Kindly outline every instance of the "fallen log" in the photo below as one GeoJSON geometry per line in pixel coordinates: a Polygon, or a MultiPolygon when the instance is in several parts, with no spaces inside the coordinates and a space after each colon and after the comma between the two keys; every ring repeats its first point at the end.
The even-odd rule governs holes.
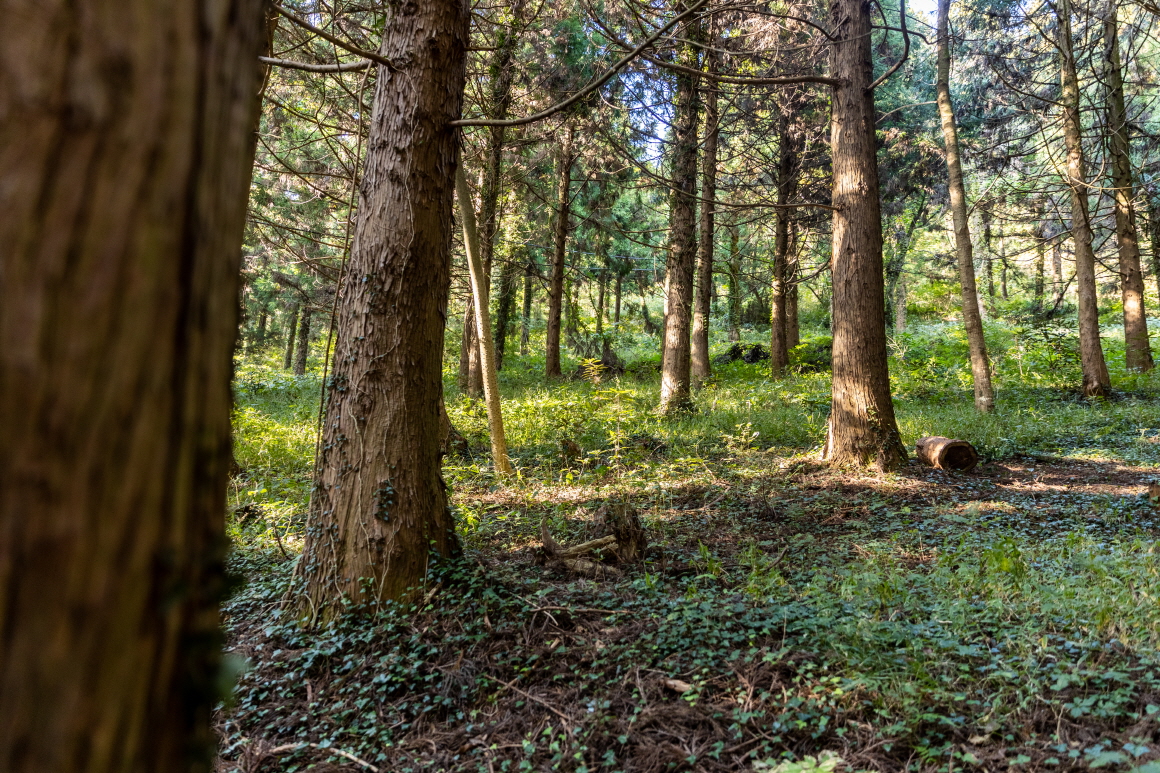
{"type": "Polygon", "coordinates": [[[954,439],[938,436],[927,436],[919,439],[916,444],[916,455],[920,461],[938,469],[953,470],[965,472],[971,470],[977,465],[979,457],[975,448],[967,441],[954,439]]]}

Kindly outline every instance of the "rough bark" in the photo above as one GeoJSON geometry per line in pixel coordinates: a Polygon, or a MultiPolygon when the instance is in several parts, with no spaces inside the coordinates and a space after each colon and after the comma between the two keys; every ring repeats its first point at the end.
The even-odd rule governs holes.
{"type": "Polygon", "coordinates": [[[467,8],[457,0],[432,0],[426,3],[396,6],[385,29],[381,54],[399,64],[399,72],[379,72],[346,289],[338,302],[333,378],[329,381],[322,442],[299,574],[306,586],[297,608],[306,622],[331,619],[342,612],[344,597],[360,603],[409,597],[423,581],[432,556],[450,556],[458,549],[440,468],[441,360],[449,284],[457,130],[447,124],[460,116],[464,83],[468,21],[467,8]]]}
{"type": "Polygon", "coordinates": [[[1118,252],[1124,328],[1126,368],[1131,372],[1141,372],[1153,369],[1153,358],[1150,348],[1144,300],[1144,283],[1141,268],[1139,241],[1135,219],[1134,194],[1122,69],[1118,38],[1118,26],[1115,0],[1111,0],[1106,14],[1104,28],[1104,71],[1107,88],[1107,121],[1118,252]]]}
{"type": "Polygon", "coordinates": [[[1071,229],[1075,252],[1077,293],[1079,312],[1079,331],[1083,376],[1082,393],[1087,396],[1108,396],[1110,389],[1110,380],[1101,346],[1098,313],[1098,301],[1095,274],[1095,256],[1093,250],[1084,152],[1082,145],[1082,126],[1080,112],[1080,93],[1071,30],[1071,0],[1061,0],[1056,7],[1061,71],[1061,96],[1064,141],[1067,153],[1066,180],[1071,196],[1071,229]]]}
{"type": "Polygon", "coordinates": [[[294,363],[294,374],[300,376],[305,375],[308,360],[312,313],[308,306],[304,306],[300,316],[298,328],[298,340],[294,363]]]}
{"type": "Polygon", "coordinates": [[[560,345],[561,333],[561,319],[564,297],[564,275],[567,240],[570,228],[570,176],[575,157],[572,149],[573,139],[573,129],[570,125],[563,134],[558,152],[557,173],[556,221],[554,228],[555,241],[549,286],[548,313],[546,336],[546,356],[545,375],[549,378],[562,378],[560,345]]]}
{"type": "Polygon", "coordinates": [[[893,300],[894,316],[894,329],[896,333],[901,333],[905,332],[907,317],[907,288],[905,278],[901,278],[896,284],[895,293],[893,300]]]}
{"type": "MultiPolygon", "coordinates": [[[[951,59],[949,47],[948,20],[951,0],[939,0],[937,23],[937,100],[943,135],[948,176],[948,187],[958,261],[964,327],[967,335],[974,388],[974,402],[976,410],[985,413],[994,408],[994,395],[977,291],[967,201],[961,164],[956,121],[951,101],[949,84],[951,59]]],[[[995,292],[992,280],[991,295],[995,292]]]]}
{"type": "Polygon", "coordinates": [[[226,589],[223,571],[225,490],[230,458],[231,370],[237,327],[241,238],[251,170],[263,34],[262,4],[254,0],[207,2],[2,0],[0,10],[9,31],[0,41],[0,383],[0,770],[12,773],[210,770],[221,639],[217,606],[226,589]]]}
{"type": "Polygon", "coordinates": [[[489,286],[480,255],[480,241],[473,203],[461,161],[456,170],[456,195],[462,222],[465,248],[469,269],[475,312],[476,337],[480,344],[479,351],[494,468],[497,475],[506,476],[513,472],[507,453],[493,342],[490,326],[489,286]]]}
{"type": "Polygon", "coordinates": [[[264,347],[267,334],[268,316],[268,308],[267,304],[263,303],[260,309],[258,322],[254,344],[254,349],[259,350],[264,347]]]}
{"type": "MultiPolygon", "coordinates": [[[[713,290],[713,274],[715,231],[715,207],[717,168],[717,155],[719,128],[718,85],[709,82],[705,95],[705,136],[702,153],[702,174],[699,242],[696,271],[696,283],[691,338],[690,377],[694,386],[698,386],[711,376],[711,368],[709,353],[709,328],[713,290]]],[[[718,56],[716,48],[710,48],[705,55],[706,69],[709,73],[716,73],[718,56]]]]}
{"type": "MultiPolygon", "coordinates": [[[[691,321],[694,267],[697,250],[696,225],[696,206],[698,130],[700,108],[698,77],[688,72],[678,71],[673,102],[669,239],[666,270],[666,311],[664,323],[659,412],[666,414],[688,410],[692,407],[691,394],[691,321]]],[[[697,47],[685,42],[678,55],[679,64],[691,68],[697,67],[697,47]]],[[[682,24],[681,37],[688,41],[700,39],[700,21],[694,18],[682,24]]],[[[682,1],[674,6],[675,13],[683,13],[686,8],[682,1]]]]}
{"type": "Polygon", "coordinates": [[[287,334],[286,347],[283,362],[283,367],[286,371],[292,368],[294,360],[299,310],[299,305],[296,303],[291,306],[289,321],[287,327],[287,334]]]}
{"type": "Polygon", "coordinates": [[[601,269],[598,273],[597,280],[597,299],[594,307],[595,315],[595,323],[596,335],[599,337],[603,335],[603,327],[605,308],[605,291],[606,279],[605,270],[601,269]]]}
{"type": "Polygon", "coordinates": [[[881,470],[896,469],[907,457],[898,431],[890,391],[886,346],[882,246],[873,92],[867,88],[872,80],[870,0],[831,0],[829,28],[834,36],[830,50],[830,73],[843,84],[833,88],[831,130],[834,205],[832,245],[833,369],[832,404],[824,457],[835,464],[873,464],[881,470]]]}

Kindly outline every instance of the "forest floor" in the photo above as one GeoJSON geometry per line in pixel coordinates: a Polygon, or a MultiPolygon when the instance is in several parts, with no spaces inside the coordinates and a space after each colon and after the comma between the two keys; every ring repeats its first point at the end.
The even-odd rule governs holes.
{"type": "MultiPolygon", "coordinates": [[[[898,402],[906,438],[941,426],[980,445],[986,460],[971,473],[944,473],[913,462],[894,474],[826,468],[794,438],[817,429],[816,399],[798,399],[796,419],[752,399],[753,375],[741,365],[722,378],[683,434],[643,415],[644,394],[656,390],[650,379],[536,391],[521,431],[521,405],[513,400],[513,433],[570,431],[586,454],[569,459],[544,439],[515,452],[521,478],[500,484],[481,459],[448,464],[465,559],[434,570],[421,602],[353,616],[321,630],[304,630],[278,613],[300,542],[303,474],[315,392],[254,375],[239,420],[244,477],[235,483],[234,568],[246,581],[225,607],[228,653],[240,676],[233,702],[219,712],[219,771],[448,771],[1027,770],[1160,770],[1160,511],[1145,493],[1160,464],[1160,399],[1148,390],[1092,405],[1064,393],[1014,392],[993,418],[973,420],[944,395],[898,402]],[[547,566],[539,556],[543,523],[559,543],[576,544],[592,534],[594,512],[609,501],[630,503],[640,515],[652,545],[645,561],[607,579],[580,578],[547,566]],[[599,427],[576,423],[586,413],[599,427]]],[[[452,415],[462,425],[479,411],[470,401],[453,400],[452,415]]],[[[784,387],[801,395],[811,386],[801,381],[784,387]]]]}

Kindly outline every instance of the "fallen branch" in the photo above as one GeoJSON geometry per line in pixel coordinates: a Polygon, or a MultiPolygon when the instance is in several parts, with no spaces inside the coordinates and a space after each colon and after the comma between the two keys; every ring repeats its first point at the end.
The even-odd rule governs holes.
{"type": "Polygon", "coordinates": [[[380,773],[380,769],[376,766],[344,750],[332,747],[325,747],[317,743],[299,742],[275,747],[269,750],[268,754],[276,755],[283,754],[309,747],[318,749],[341,756],[375,773],[380,773]]]}

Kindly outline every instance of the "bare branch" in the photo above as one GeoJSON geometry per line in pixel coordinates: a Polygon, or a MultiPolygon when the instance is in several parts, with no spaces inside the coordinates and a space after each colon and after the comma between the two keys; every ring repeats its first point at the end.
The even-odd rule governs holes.
{"type": "Polygon", "coordinates": [[[346,63],[336,63],[314,64],[282,59],[260,56],[259,61],[269,65],[285,68],[320,73],[358,71],[365,70],[371,65],[371,61],[367,59],[346,63]]]}
{"type": "Polygon", "coordinates": [[[347,51],[375,62],[386,67],[389,71],[400,72],[398,66],[389,59],[375,52],[363,49],[345,41],[338,37],[328,33],[291,13],[276,3],[271,3],[272,7],[280,14],[295,24],[347,51]]]}
{"type": "Polygon", "coordinates": [[[566,109],[601,87],[657,40],[684,19],[697,13],[709,0],[699,0],[694,5],[668,22],[622,58],[601,76],[570,97],[538,113],[521,118],[506,120],[484,119],[465,119],[448,122],[452,126],[497,126],[508,127],[524,125],[540,121],[566,109]]]}

